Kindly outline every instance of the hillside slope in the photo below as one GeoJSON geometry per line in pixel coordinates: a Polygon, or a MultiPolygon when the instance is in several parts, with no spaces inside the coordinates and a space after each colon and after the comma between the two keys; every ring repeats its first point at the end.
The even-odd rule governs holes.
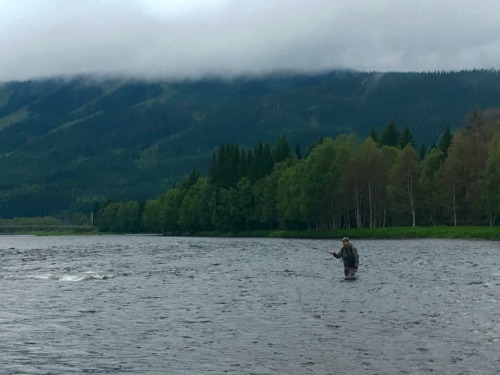
{"type": "Polygon", "coordinates": [[[500,73],[496,71],[468,71],[445,73],[384,73],[335,72],[312,76],[273,76],[261,78],[243,78],[231,81],[207,80],[188,82],[149,82],[118,80],[96,80],[86,77],[5,83],[0,88],[0,217],[53,215],[80,210],[89,212],[96,201],[111,199],[147,199],[160,193],[194,169],[205,172],[214,148],[218,145],[229,142],[251,147],[260,141],[275,143],[283,134],[292,145],[299,144],[305,149],[319,138],[344,133],[355,133],[363,140],[373,127],[380,132],[392,120],[400,128],[408,126],[419,145],[436,143],[445,125],[457,130],[472,109],[498,106],[500,95],[500,73]]]}

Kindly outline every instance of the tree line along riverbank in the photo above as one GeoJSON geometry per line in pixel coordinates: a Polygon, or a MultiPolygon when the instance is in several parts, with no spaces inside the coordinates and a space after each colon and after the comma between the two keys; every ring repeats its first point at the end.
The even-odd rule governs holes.
{"type": "MultiPolygon", "coordinates": [[[[355,239],[400,239],[409,238],[468,239],[500,240],[500,227],[480,226],[437,226],[433,227],[395,227],[375,228],[343,229],[322,231],[312,230],[270,230],[248,231],[236,233],[211,231],[194,233],[175,233],[179,236],[216,237],[249,237],[272,238],[321,239],[338,239],[345,236],[355,239]]],[[[33,225],[25,224],[11,225],[0,225],[0,235],[60,235],[103,234],[95,227],[87,225],[33,225]]]]}

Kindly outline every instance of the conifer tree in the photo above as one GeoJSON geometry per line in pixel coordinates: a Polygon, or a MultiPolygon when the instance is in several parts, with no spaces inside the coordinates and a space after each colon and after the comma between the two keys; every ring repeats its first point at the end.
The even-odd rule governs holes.
{"type": "Polygon", "coordinates": [[[369,134],[369,137],[377,144],[379,144],[379,137],[377,133],[375,128],[372,128],[369,134]]]}
{"type": "Polygon", "coordinates": [[[295,147],[295,154],[298,160],[301,160],[302,158],[302,154],[300,144],[297,143],[295,147]]]}
{"type": "Polygon", "coordinates": [[[394,122],[390,122],[384,129],[381,136],[380,143],[381,146],[387,146],[398,147],[400,143],[400,133],[394,122]]]}
{"type": "Polygon", "coordinates": [[[453,137],[450,130],[449,126],[446,126],[440,138],[438,146],[443,154],[445,160],[448,154],[448,148],[450,147],[453,137]]]}
{"type": "Polygon", "coordinates": [[[274,149],[273,154],[274,163],[280,162],[286,160],[291,154],[290,146],[288,142],[284,136],[282,136],[277,144],[274,149]]]}
{"type": "Polygon", "coordinates": [[[407,125],[404,129],[400,136],[399,146],[402,150],[403,149],[409,144],[413,147],[415,147],[413,135],[412,134],[407,125]]]}

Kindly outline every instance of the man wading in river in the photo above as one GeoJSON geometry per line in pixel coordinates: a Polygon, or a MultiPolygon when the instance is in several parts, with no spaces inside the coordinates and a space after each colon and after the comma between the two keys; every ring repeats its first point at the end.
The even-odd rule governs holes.
{"type": "Polygon", "coordinates": [[[344,266],[344,273],[346,277],[354,277],[357,271],[359,262],[359,258],[357,250],[349,241],[349,238],[345,237],[342,240],[343,245],[339,252],[337,253],[331,250],[327,252],[337,258],[342,258],[344,266]]]}

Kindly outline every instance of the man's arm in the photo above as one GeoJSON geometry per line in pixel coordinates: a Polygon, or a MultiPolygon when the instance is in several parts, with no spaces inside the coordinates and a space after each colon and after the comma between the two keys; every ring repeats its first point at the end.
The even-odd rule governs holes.
{"type": "Polygon", "coordinates": [[[343,249],[341,249],[337,254],[336,252],[332,250],[328,251],[329,253],[330,254],[334,256],[336,258],[340,258],[342,257],[342,253],[343,249]]]}

